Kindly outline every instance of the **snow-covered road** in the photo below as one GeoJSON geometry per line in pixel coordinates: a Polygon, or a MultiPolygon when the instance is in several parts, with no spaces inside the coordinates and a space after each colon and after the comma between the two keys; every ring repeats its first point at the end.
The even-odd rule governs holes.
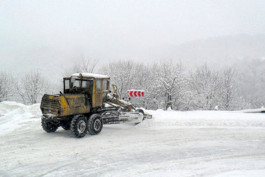
{"type": "Polygon", "coordinates": [[[197,111],[187,112],[165,111],[150,111],[153,116],[153,120],[147,120],[136,126],[123,124],[117,125],[105,125],[100,135],[89,136],[79,139],[73,137],[70,132],[59,128],[57,132],[48,134],[41,130],[39,105],[27,106],[11,102],[0,103],[0,176],[163,176],[265,176],[265,114],[215,111],[197,111]]]}

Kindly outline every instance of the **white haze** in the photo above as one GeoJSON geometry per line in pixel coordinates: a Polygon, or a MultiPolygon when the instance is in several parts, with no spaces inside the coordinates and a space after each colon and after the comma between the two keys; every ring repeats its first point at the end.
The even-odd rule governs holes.
{"type": "MultiPolygon", "coordinates": [[[[199,39],[206,39],[210,37],[244,34],[251,35],[264,34],[265,26],[265,1],[241,0],[217,1],[210,0],[176,1],[121,1],[17,1],[0,1],[0,71],[13,71],[13,73],[22,74],[31,70],[38,69],[47,76],[54,75],[58,76],[62,73],[64,68],[74,63],[74,61],[84,57],[100,60],[100,64],[111,61],[124,60],[134,60],[146,63],[152,63],[158,60],[181,60],[185,64],[186,57],[179,58],[174,52],[177,46],[186,42],[199,39]]],[[[201,57],[201,61],[205,62],[208,60],[201,57]]],[[[188,53],[189,48],[184,50],[188,53]]]]}

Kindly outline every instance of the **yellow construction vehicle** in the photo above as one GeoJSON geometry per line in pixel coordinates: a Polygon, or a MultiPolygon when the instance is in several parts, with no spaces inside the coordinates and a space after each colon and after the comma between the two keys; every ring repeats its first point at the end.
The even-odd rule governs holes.
{"type": "Polygon", "coordinates": [[[120,100],[116,91],[116,86],[112,85],[114,94],[110,94],[110,76],[88,73],[76,73],[63,79],[64,89],[64,93],[60,92],[60,94],[52,95],[45,94],[42,99],[40,107],[43,115],[41,123],[43,128],[46,132],[55,132],[60,126],[66,130],[70,129],[74,136],[79,137],[83,137],[88,133],[92,135],[100,133],[103,127],[103,124],[108,124],[124,122],[131,122],[136,124],[139,123],[146,118],[152,118],[152,116],[144,113],[143,109],[137,109],[130,103],[123,100],[120,100]]]}

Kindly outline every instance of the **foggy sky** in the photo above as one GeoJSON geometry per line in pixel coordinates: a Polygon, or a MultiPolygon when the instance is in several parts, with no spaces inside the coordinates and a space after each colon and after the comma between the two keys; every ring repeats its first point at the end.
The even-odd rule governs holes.
{"type": "Polygon", "coordinates": [[[73,63],[75,58],[77,59],[83,56],[91,58],[98,59],[103,63],[109,61],[128,59],[140,61],[152,62],[158,58],[151,58],[152,49],[162,49],[173,45],[177,45],[187,41],[217,36],[241,34],[265,34],[265,1],[259,0],[185,0],[181,1],[173,0],[151,1],[147,0],[117,1],[94,1],[90,0],[84,1],[44,1],[34,0],[26,1],[14,0],[10,1],[2,0],[0,3],[0,71],[8,71],[13,70],[14,73],[22,73],[36,68],[44,72],[48,71],[52,74],[58,72],[55,68],[69,66],[69,62],[73,63]]]}

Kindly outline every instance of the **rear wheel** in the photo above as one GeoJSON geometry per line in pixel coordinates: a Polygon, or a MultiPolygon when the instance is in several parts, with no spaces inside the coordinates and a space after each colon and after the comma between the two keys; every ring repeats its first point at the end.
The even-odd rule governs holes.
{"type": "Polygon", "coordinates": [[[99,134],[101,131],[103,127],[103,122],[101,116],[98,114],[94,114],[90,116],[88,123],[88,130],[89,134],[94,135],[99,134]]]}
{"type": "Polygon", "coordinates": [[[59,126],[60,125],[50,120],[48,120],[44,118],[42,118],[41,123],[43,130],[44,130],[48,133],[55,132],[59,126]]]}
{"type": "Polygon", "coordinates": [[[65,130],[70,130],[71,125],[71,121],[64,121],[62,122],[61,123],[61,127],[65,130]]]}
{"type": "Polygon", "coordinates": [[[71,122],[71,128],[70,126],[71,131],[73,134],[75,136],[79,138],[84,137],[86,135],[87,131],[87,120],[85,116],[81,115],[78,115],[74,117],[71,122]]]}

